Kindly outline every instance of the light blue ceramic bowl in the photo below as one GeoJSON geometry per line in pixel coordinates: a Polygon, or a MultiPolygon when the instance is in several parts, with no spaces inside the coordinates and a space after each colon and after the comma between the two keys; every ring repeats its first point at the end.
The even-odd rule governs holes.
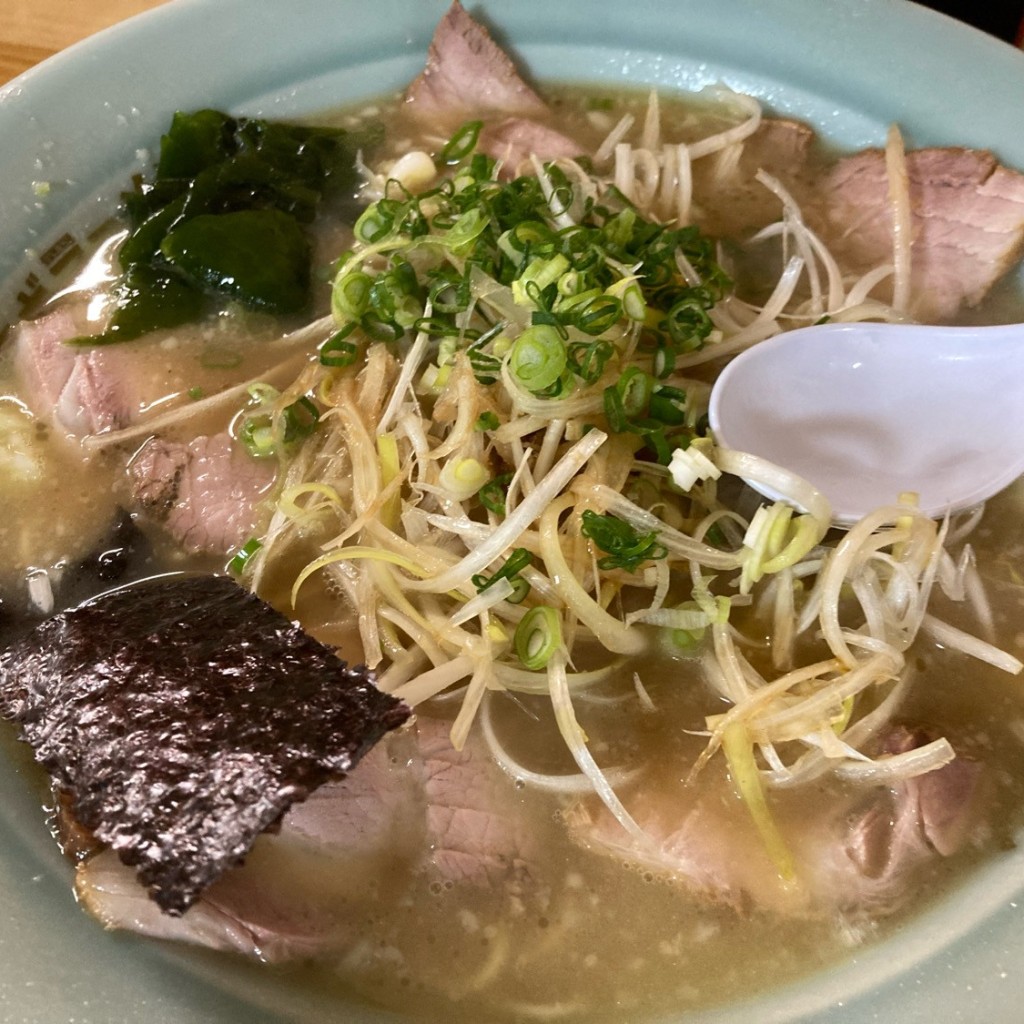
{"type": "MultiPolygon", "coordinates": [[[[146,162],[173,110],[212,106],[276,117],[307,113],[399,88],[416,74],[446,0],[179,0],[73,48],[0,90],[0,321],[16,315],[18,294],[44,283],[63,235],[77,236],[102,222],[131,171],[146,162]]],[[[564,0],[505,0],[480,6],[539,79],[649,84],[690,89],[719,81],[762,98],[776,111],[804,119],[837,144],[852,148],[882,142],[888,123],[899,121],[911,145],[956,144],[992,148],[1005,162],[1024,168],[1024,54],[903,0],[564,0]]],[[[103,931],[73,904],[69,869],[47,832],[34,786],[5,747],[0,753],[0,1020],[6,1024],[177,1024],[303,1020],[368,1024],[393,1019],[357,1006],[330,1005],[266,981],[261,972],[228,970],[222,961],[103,931]]],[[[700,1015],[701,1024],[917,1023],[1014,1024],[1024,1018],[1024,853],[1013,852],[986,867],[941,904],[926,911],[894,937],[828,972],[761,998],[700,1015]]]]}

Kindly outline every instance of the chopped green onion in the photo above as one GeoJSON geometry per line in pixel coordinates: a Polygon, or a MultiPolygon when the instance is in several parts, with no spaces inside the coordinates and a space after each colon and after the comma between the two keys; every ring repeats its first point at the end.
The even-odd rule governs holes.
{"type": "Polygon", "coordinates": [[[646,420],[639,424],[633,424],[634,431],[643,437],[645,447],[652,452],[657,463],[666,466],[670,463],[673,452],[673,447],[666,436],[664,429],[653,420],[646,420]]]}
{"type": "Polygon", "coordinates": [[[239,432],[238,439],[253,458],[261,459],[274,457],[276,449],[272,424],[269,415],[248,417],[243,423],[239,432]]]}
{"type": "Polygon", "coordinates": [[[647,304],[643,296],[643,292],[636,279],[631,277],[621,279],[606,289],[606,294],[615,298],[621,303],[621,310],[627,317],[635,322],[643,322],[647,314],[647,304]]]}
{"type": "Polygon", "coordinates": [[[620,393],[614,385],[604,388],[603,401],[605,415],[608,422],[609,429],[614,433],[623,433],[629,429],[629,421],[626,415],[620,393]]]}
{"type": "Polygon", "coordinates": [[[522,548],[516,548],[508,558],[502,568],[490,577],[480,574],[474,575],[471,580],[480,594],[501,579],[506,579],[512,584],[513,592],[507,599],[510,603],[517,604],[523,600],[531,589],[529,583],[521,577],[520,572],[532,562],[532,556],[528,549],[522,548]]]}
{"type": "Polygon", "coordinates": [[[258,538],[252,537],[239,549],[227,564],[227,571],[237,577],[242,576],[251,559],[262,547],[262,543],[258,538]]]}
{"type": "Polygon", "coordinates": [[[543,669],[562,644],[562,636],[560,621],[557,611],[549,606],[539,605],[529,610],[517,626],[513,640],[514,649],[522,664],[529,670],[543,669]]]}
{"type": "Polygon", "coordinates": [[[615,387],[621,398],[623,411],[627,417],[633,418],[646,414],[653,391],[653,381],[650,376],[637,366],[631,366],[625,370],[615,387]]]}
{"type": "Polygon", "coordinates": [[[616,352],[614,344],[606,339],[598,339],[592,342],[575,342],[569,345],[567,352],[569,365],[573,372],[587,384],[594,384],[601,378],[608,362],[616,352]]]}
{"type": "Polygon", "coordinates": [[[510,256],[515,253],[514,261],[520,265],[526,255],[547,256],[554,252],[558,243],[558,235],[542,222],[535,219],[528,219],[514,224],[499,240],[499,244],[510,256]]]}
{"type": "Polygon", "coordinates": [[[688,352],[701,348],[713,328],[713,324],[703,304],[689,294],[674,304],[668,312],[665,319],[665,328],[679,352],[688,352]]]}
{"type": "Polygon", "coordinates": [[[400,338],[404,332],[400,324],[392,320],[388,321],[373,313],[367,313],[360,323],[362,329],[373,341],[393,342],[400,338]]]}
{"type": "Polygon", "coordinates": [[[320,411],[308,396],[303,396],[283,409],[284,428],[283,439],[286,444],[290,444],[311,434],[315,429],[320,417],[320,411]]]}
{"type": "Polygon", "coordinates": [[[467,352],[474,375],[479,383],[483,385],[489,385],[495,383],[500,373],[501,362],[497,355],[483,351],[484,347],[499,337],[505,323],[498,323],[484,333],[467,348],[467,352]]]}
{"type": "Polygon", "coordinates": [[[617,323],[622,316],[622,306],[618,299],[605,295],[590,300],[575,307],[573,311],[572,324],[583,333],[593,336],[601,335],[617,323]]]}
{"type": "Polygon", "coordinates": [[[534,393],[540,393],[558,382],[567,364],[566,347],[557,330],[547,325],[536,325],[526,329],[514,342],[509,358],[509,368],[513,377],[521,386],[534,393]]]}
{"type": "Polygon", "coordinates": [[[534,258],[519,277],[511,283],[513,300],[519,305],[528,305],[535,302],[534,296],[539,294],[552,285],[556,284],[562,274],[568,270],[570,265],[566,257],[560,253],[548,258],[534,258]]]}
{"type": "Polygon", "coordinates": [[[500,420],[496,413],[488,410],[480,415],[477,419],[475,426],[476,431],[492,431],[497,429],[500,425],[500,420]]]}
{"type": "Polygon", "coordinates": [[[657,385],[654,389],[650,399],[649,410],[652,418],[667,425],[678,426],[686,423],[686,393],[680,389],[663,385],[657,385]]]}
{"type": "Polygon", "coordinates": [[[655,385],[651,376],[638,367],[632,366],[627,368],[617,382],[604,390],[604,410],[611,429],[618,434],[634,428],[636,420],[646,415],[655,385]]]}
{"type": "MultiPolygon", "coordinates": [[[[462,332],[458,325],[441,317],[420,317],[413,323],[413,330],[417,332],[424,332],[430,337],[451,338],[458,337],[462,332]]],[[[444,353],[439,353],[439,365],[451,362],[451,351],[444,353]]]]}
{"type": "Polygon", "coordinates": [[[380,241],[392,232],[394,224],[394,217],[386,215],[382,206],[383,201],[369,205],[357,220],[353,230],[356,238],[361,242],[372,244],[380,241]]]}
{"type": "Polygon", "coordinates": [[[253,401],[260,405],[269,405],[275,403],[280,396],[280,392],[274,386],[264,382],[257,382],[248,386],[247,391],[253,401]]]}
{"type": "Polygon", "coordinates": [[[475,120],[466,123],[459,128],[442,149],[439,156],[441,162],[451,165],[459,163],[476,148],[480,132],[483,126],[483,121],[475,120]]]}
{"type": "Polygon", "coordinates": [[[602,515],[592,510],[584,510],[581,519],[581,531],[584,536],[592,540],[598,548],[606,553],[606,557],[598,559],[598,567],[605,570],[618,569],[635,572],[643,562],[666,557],[668,552],[666,547],[657,541],[657,534],[653,531],[641,534],[626,522],[610,514],[602,515]]]}
{"type": "Polygon", "coordinates": [[[358,351],[355,344],[346,340],[356,327],[356,323],[352,322],[337,332],[320,347],[319,354],[319,360],[322,365],[338,368],[350,366],[356,361],[358,351]]]}
{"type": "Polygon", "coordinates": [[[374,282],[373,278],[361,271],[351,271],[335,280],[332,290],[332,311],[336,319],[341,322],[360,319],[369,307],[371,292],[374,282]]]}
{"type": "Polygon", "coordinates": [[[458,254],[462,252],[485,231],[489,223],[489,218],[485,211],[479,208],[473,208],[460,216],[446,232],[431,237],[431,243],[443,246],[458,254]]]}
{"type": "Polygon", "coordinates": [[[496,477],[482,487],[477,493],[477,497],[483,507],[494,514],[502,516],[506,515],[506,505],[507,489],[512,479],[512,473],[506,473],[496,477]]]}

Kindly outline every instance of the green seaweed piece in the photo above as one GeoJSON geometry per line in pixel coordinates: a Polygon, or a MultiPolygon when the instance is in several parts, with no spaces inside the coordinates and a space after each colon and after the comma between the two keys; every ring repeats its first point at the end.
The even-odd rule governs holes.
{"type": "Polygon", "coordinates": [[[240,300],[250,308],[277,313],[299,312],[308,302],[310,246],[304,231],[292,216],[275,209],[200,215],[182,223],[169,233],[161,245],[161,254],[172,264],[197,283],[240,300]]]}
{"type": "Polygon", "coordinates": [[[374,145],[383,136],[382,126],[373,125],[354,133],[341,129],[244,118],[207,109],[175,114],[161,144],[156,174],[122,196],[130,230],[118,254],[123,274],[115,293],[115,309],[109,329],[100,335],[75,339],[74,344],[107,344],[198,319],[215,302],[236,301],[251,309],[279,313],[296,313],[310,304],[311,246],[302,225],[311,223],[324,199],[352,189],[356,182],[355,151],[374,145]]]}
{"type": "Polygon", "coordinates": [[[80,347],[112,344],[132,340],[152,331],[175,327],[198,319],[208,306],[208,300],[204,292],[169,268],[156,268],[143,263],[130,267],[119,281],[115,291],[115,307],[107,330],[99,334],[76,337],[68,343],[80,347]]]}
{"type": "Polygon", "coordinates": [[[209,108],[191,113],[175,112],[169,130],[162,138],[157,173],[157,180],[195,178],[199,173],[223,159],[237,124],[236,120],[221,112],[209,108]]]}

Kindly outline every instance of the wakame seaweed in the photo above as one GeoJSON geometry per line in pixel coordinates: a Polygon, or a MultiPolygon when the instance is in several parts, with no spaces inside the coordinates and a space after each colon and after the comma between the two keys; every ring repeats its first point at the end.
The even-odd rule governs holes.
{"type": "Polygon", "coordinates": [[[192,321],[219,302],[233,300],[250,309],[281,314],[301,312],[310,301],[310,244],[306,230],[323,200],[355,188],[355,153],[378,142],[384,130],[377,124],[356,132],[227,115],[210,109],[174,115],[168,132],[162,137],[156,175],[122,196],[130,230],[118,254],[123,275],[115,290],[115,307],[106,332],[75,340],[80,344],[102,344],[129,340],[150,331],[192,321]]]}

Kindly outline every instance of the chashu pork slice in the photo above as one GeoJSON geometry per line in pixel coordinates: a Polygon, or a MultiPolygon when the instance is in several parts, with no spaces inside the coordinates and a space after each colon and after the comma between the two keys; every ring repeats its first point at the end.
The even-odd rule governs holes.
{"type": "Polygon", "coordinates": [[[11,340],[15,370],[33,413],[45,419],[52,419],[68,436],[79,437],[119,429],[131,423],[139,414],[144,400],[138,382],[146,373],[147,350],[139,346],[119,347],[75,348],[65,343],[82,333],[70,308],[62,307],[35,320],[22,322],[14,328],[11,340]]]}
{"type": "Polygon", "coordinates": [[[159,521],[185,552],[194,553],[226,554],[239,547],[253,534],[264,517],[262,505],[274,482],[276,462],[252,458],[226,431],[211,435],[202,435],[186,442],[156,437],[148,439],[129,463],[128,473],[134,501],[153,518],[159,521]]]}
{"type": "MultiPolygon", "coordinates": [[[[1024,252],[1024,174],[1002,167],[991,152],[945,146],[911,151],[906,156],[910,211],[911,314],[923,322],[949,320],[964,306],[976,306],[1024,252]]],[[[861,271],[893,260],[893,223],[884,151],[871,149],[841,159],[822,184],[823,223],[819,226],[827,238],[837,238],[834,248],[839,257],[861,271]]]]}
{"type": "Polygon", "coordinates": [[[411,713],[405,704],[379,691],[366,669],[346,667],[333,653],[228,577],[189,575],[154,578],[113,591],[71,611],[51,617],[0,655],[0,713],[20,724],[21,734],[52,778],[73,819],[132,868],[162,912],[181,915],[210,884],[245,857],[256,838],[324,783],[345,776],[384,734],[404,723],[411,713]]]}
{"type": "Polygon", "coordinates": [[[576,141],[547,122],[550,112],[547,104],[521,77],[509,55],[497,45],[485,27],[468,14],[459,0],[455,0],[436,28],[430,45],[425,68],[407,89],[405,96],[406,107],[413,117],[428,127],[449,133],[470,118],[483,118],[484,124],[478,140],[478,150],[499,161],[505,178],[532,171],[527,162],[532,154],[545,161],[579,156],[585,151],[576,141]]]}
{"type": "Polygon", "coordinates": [[[495,42],[485,27],[473,19],[458,0],[454,1],[438,24],[429,47],[425,68],[406,90],[405,100],[408,111],[420,121],[433,125],[440,123],[453,127],[473,114],[485,112],[522,117],[543,117],[547,112],[547,105],[519,74],[511,58],[495,42]]]}
{"type": "MultiPolygon", "coordinates": [[[[729,786],[695,787],[679,792],[644,786],[626,805],[652,841],[645,845],[630,837],[597,800],[588,800],[570,811],[570,826],[577,841],[588,848],[632,862],[675,881],[709,901],[742,911],[765,910],[796,917],[844,915],[853,919],[890,914],[913,897],[914,885],[922,870],[965,847],[986,799],[980,764],[960,757],[938,769],[893,785],[866,787],[779,822],[794,860],[796,877],[791,881],[781,878],[749,816],[729,786]]],[[[884,753],[899,754],[923,743],[924,737],[900,726],[885,740],[884,753]]]]}
{"type": "Polygon", "coordinates": [[[277,832],[261,836],[244,864],[222,874],[181,918],[159,913],[130,870],[108,851],[80,863],[75,886],[81,900],[106,926],[276,961],[337,955],[359,943],[366,915],[379,913],[382,902],[401,900],[418,878],[443,887],[458,886],[518,899],[546,900],[546,889],[536,868],[537,840],[522,811],[514,781],[497,767],[479,740],[471,739],[463,751],[454,751],[449,740],[449,722],[421,717],[408,728],[385,737],[343,781],[328,783],[286,813],[277,832]]]}

